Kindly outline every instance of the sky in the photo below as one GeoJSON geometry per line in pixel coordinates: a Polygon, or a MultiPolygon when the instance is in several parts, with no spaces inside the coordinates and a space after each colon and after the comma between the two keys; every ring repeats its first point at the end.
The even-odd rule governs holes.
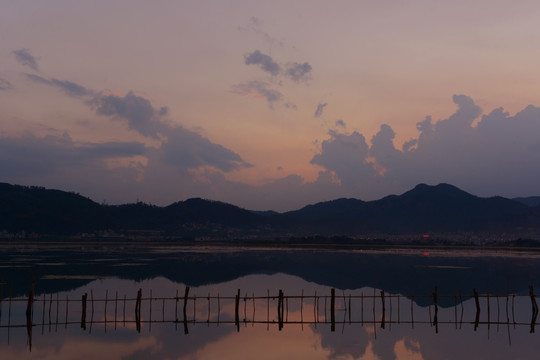
{"type": "Polygon", "coordinates": [[[450,183],[476,195],[510,197],[540,195],[540,4],[536,1],[467,0],[355,1],[258,1],[254,0],[208,1],[10,1],[0,1],[0,182],[47,187],[80,193],[100,203],[117,204],[141,201],[162,206],[193,197],[229,202],[248,209],[285,211],[342,197],[370,200],[405,192],[419,183],[450,183]]]}

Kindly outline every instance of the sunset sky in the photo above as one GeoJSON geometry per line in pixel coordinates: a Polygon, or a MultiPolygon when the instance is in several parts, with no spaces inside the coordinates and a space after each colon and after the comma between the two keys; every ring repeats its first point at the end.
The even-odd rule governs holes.
{"type": "Polygon", "coordinates": [[[116,204],[143,201],[162,206],[194,196],[223,201],[254,210],[290,210],[320,201],[349,197],[371,200],[409,190],[419,183],[450,183],[479,196],[501,195],[506,197],[540,195],[540,3],[536,1],[467,0],[353,1],[205,1],[0,1],[0,182],[40,186],[78,192],[100,203],[116,204]]]}

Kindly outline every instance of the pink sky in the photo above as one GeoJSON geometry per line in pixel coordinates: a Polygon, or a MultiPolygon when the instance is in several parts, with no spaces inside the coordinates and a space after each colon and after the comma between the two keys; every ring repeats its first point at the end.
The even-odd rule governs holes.
{"type": "Polygon", "coordinates": [[[406,191],[418,183],[450,183],[479,196],[540,196],[540,108],[540,47],[540,4],[535,1],[279,1],[99,1],[82,3],[70,1],[1,2],[0,27],[0,181],[80,192],[96,201],[114,204],[141,200],[162,206],[194,196],[224,201],[252,209],[287,210],[338,197],[353,197],[369,200],[406,191]]]}

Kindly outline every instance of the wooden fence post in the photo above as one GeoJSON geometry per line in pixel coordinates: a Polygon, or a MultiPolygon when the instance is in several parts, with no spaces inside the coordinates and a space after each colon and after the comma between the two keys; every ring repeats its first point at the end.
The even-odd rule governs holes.
{"type": "Polygon", "coordinates": [[[331,304],[330,308],[331,314],[331,331],[334,332],[335,330],[335,288],[331,288],[331,304]]]}
{"type": "Polygon", "coordinates": [[[83,330],[86,330],[86,317],[87,299],[87,294],[86,292],[83,296],[82,294],[82,306],[81,321],[81,325],[80,325],[83,330]]]}

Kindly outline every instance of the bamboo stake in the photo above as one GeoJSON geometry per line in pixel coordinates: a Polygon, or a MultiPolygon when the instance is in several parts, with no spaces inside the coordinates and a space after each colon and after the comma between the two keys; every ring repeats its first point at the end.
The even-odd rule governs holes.
{"type": "Polygon", "coordinates": [[[332,288],[331,291],[331,304],[330,308],[331,318],[331,332],[334,332],[335,330],[335,288],[332,288]]]}
{"type": "Polygon", "coordinates": [[[479,325],[480,307],[479,303],[479,299],[478,294],[475,288],[473,290],[475,300],[476,310],[476,314],[475,325],[474,330],[476,331],[479,325]]]}
{"type": "Polygon", "coordinates": [[[66,330],[67,328],[68,316],[69,300],[68,296],[66,294],[66,310],[65,325],[66,330]]]}
{"type": "Polygon", "coordinates": [[[414,300],[413,302],[414,296],[414,291],[412,291],[411,294],[411,325],[414,330],[414,309],[413,311],[414,304],[414,300]]]}
{"type": "Polygon", "coordinates": [[[107,328],[107,313],[108,295],[108,289],[106,289],[105,301],[104,310],[104,330],[106,334],[107,328]]]}
{"type": "Polygon", "coordinates": [[[348,310],[349,324],[351,324],[352,312],[351,296],[349,293],[349,303],[348,310]]]}
{"type": "Polygon", "coordinates": [[[301,312],[300,311],[301,318],[301,322],[302,332],[303,330],[303,303],[304,293],[304,289],[302,289],[301,296],[300,308],[301,312]]]}
{"type": "Polygon", "coordinates": [[[496,290],[497,308],[497,332],[499,331],[500,315],[500,303],[498,289],[496,290]]]}
{"type": "Polygon", "coordinates": [[[126,294],[124,294],[123,305],[123,326],[125,329],[126,321],[125,311],[126,307],[126,294]]]}
{"type": "Polygon", "coordinates": [[[187,334],[188,334],[187,318],[186,312],[188,297],[190,287],[188,286],[186,286],[185,291],[183,305],[183,315],[184,333],[187,334]]]}
{"type": "Polygon", "coordinates": [[[45,315],[46,295],[46,291],[44,291],[43,296],[43,301],[42,318],[42,336],[44,333],[45,315]]]}
{"type": "Polygon", "coordinates": [[[115,308],[114,319],[115,331],[117,328],[117,318],[118,302],[118,291],[116,291],[115,294],[115,308]]]}
{"type": "Polygon", "coordinates": [[[362,291],[361,296],[361,324],[363,327],[364,323],[364,296],[362,291]]]}
{"type": "Polygon", "coordinates": [[[26,313],[26,317],[29,318],[31,317],[33,311],[34,293],[35,288],[35,284],[36,283],[32,282],[27,303],[26,313]]]}
{"type": "Polygon", "coordinates": [[[178,294],[178,289],[176,290],[175,303],[175,321],[178,322],[178,303],[179,299],[178,294]]]}
{"type": "Polygon", "coordinates": [[[11,317],[11,313],[12,295],[12,285],[10,285],[9,299],[8,316],[8,346],[10,343],[10,339],[11,317]]]}
{"type": "Polygon", "coordinates": [[[385,327],[385,294],[383,290],[380,291],[381,296],[382,306],[382,313],[381,328],[384,329],[385,327]]]}
{"type": "Polygon", "coordinates": [[[252,317],[253,321],[252,323],[252,327],[254,327],[255,317],[256,306],[255,301],[255,295],[256,294],[252,293],[253,299],[253,312],[252,317]]]}
{"type": "Polygon", "coordinates": [[[149,307],[149,332],[151,332],[152,320],[152,301],[153,303],[152,294],[152,289],[150,289],[149,307]]]}
{"type": "Polygon", "coordinates": [[[193,322],[197,321],[196,320],[196,295],[194,295],[193,300],[193,322]]]}
{"type": "Polygon", "coordinates": [[[398,317],[398,324],[400,324],[400,296],[398,293],[397,299],[397,303],[398,317]]]}
{"type": "Polygon", "coordinates": [[[86,316],[87,298],[87,294],[86,292],[83,296],[82,294],[82,303],[81,322],[81,328],[84,330],[86,330],[86,316]]]}
{"type": "Polygon", "coordinates": [[[235,324],[238,332],[240,331],[239,320],[239,307],[240,293],[240,289],[238,289],[237,292],[235,299],[235,324]]]}
{"type": "Polygon", "coordinates": [[[58,323],[59,315],[59,293],[57,293],[56,304],[56,317],[55,328],[55,332],[57,332],[58,323]]]}
{"type": "Polygon", "coordinates": [[[210,303],[210,292],[208,295],[208,313],[207,322],[209,326],[210,318],[210,310],[211,312],[210,303]]]}

